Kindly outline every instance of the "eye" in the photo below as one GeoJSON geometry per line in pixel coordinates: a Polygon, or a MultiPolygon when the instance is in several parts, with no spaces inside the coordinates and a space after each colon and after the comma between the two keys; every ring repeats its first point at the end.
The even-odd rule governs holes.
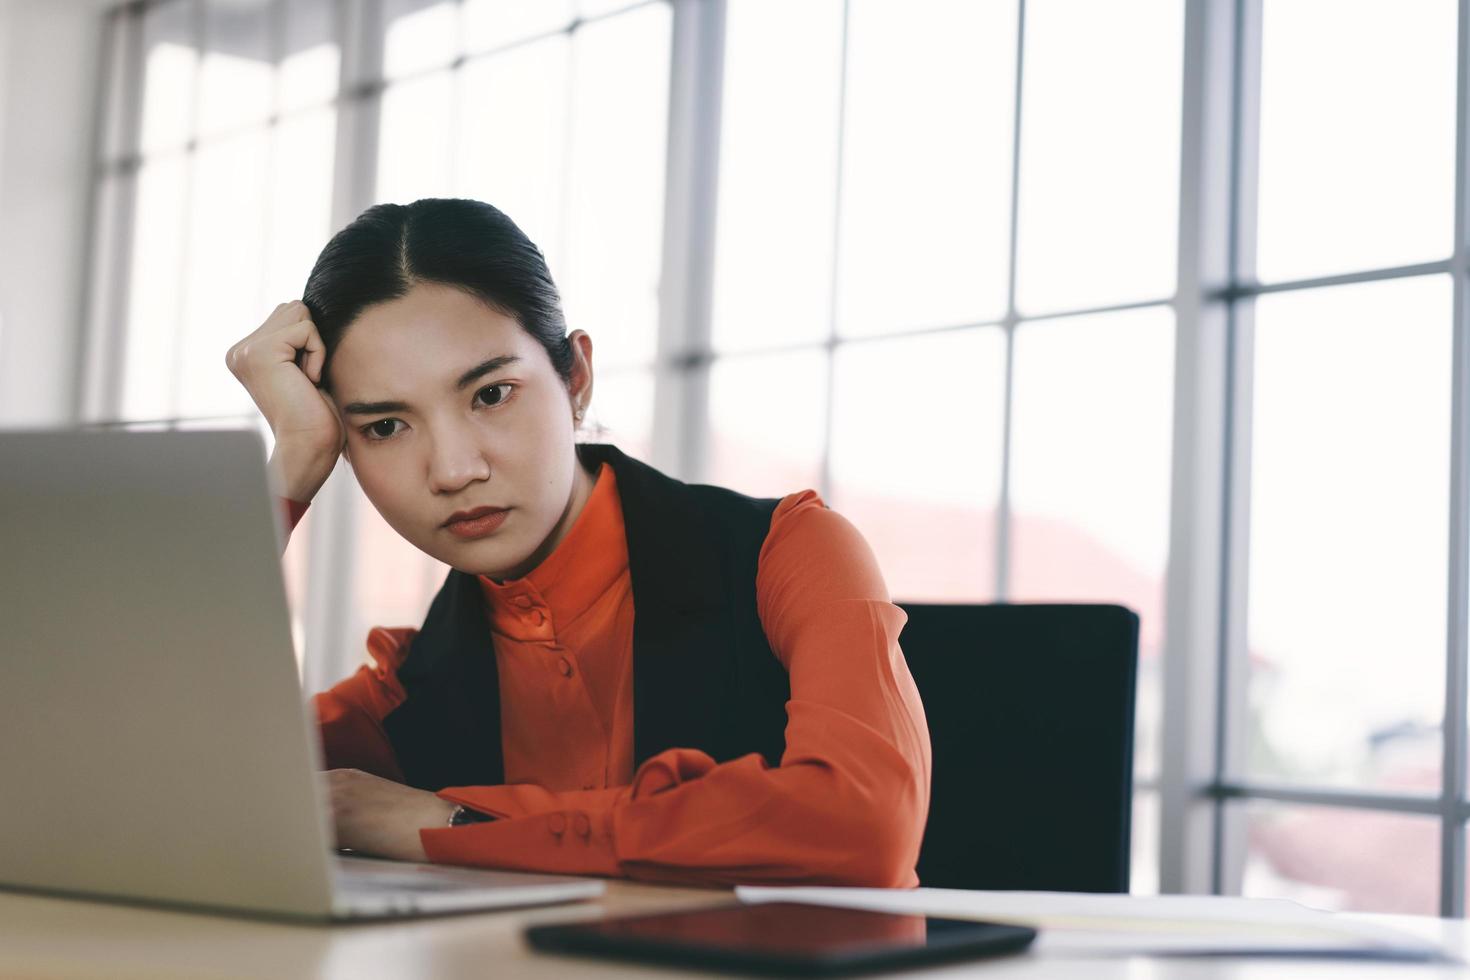
{"type": "Polygon", "coordinates": [[[505,383],[498,383],[484,386],[476,392],[475,398],[490,407],[494,407],[508,400],[512,386],[505,383]]]}
{"type": "Polygon", "coordinates": [[[381,441],[395,435],[399,427],[404,424],[401,420],[394,418],[387,418],[378,420],[363,427],[360,431],[370,441],[381,441]]]}

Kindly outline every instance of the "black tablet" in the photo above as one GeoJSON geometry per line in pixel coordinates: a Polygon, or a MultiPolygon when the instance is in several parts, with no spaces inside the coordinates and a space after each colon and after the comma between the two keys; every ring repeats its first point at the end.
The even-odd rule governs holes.
{"type": "Polygon", "coordinates": [[[707,909],[529,927],[525,935],[532,946],[541,950],[687,965],[734,972],[798,976],[826,976],[1009,953],[1025,949],[1037,935],[1035,929],[1002,924],[781,902],[717,907],[707,909]]]}

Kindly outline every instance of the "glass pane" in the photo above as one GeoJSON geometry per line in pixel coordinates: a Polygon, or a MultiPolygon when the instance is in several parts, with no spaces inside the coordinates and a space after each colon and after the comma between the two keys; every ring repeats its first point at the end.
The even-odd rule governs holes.
{"type": "Polygon", "coordinates": [[[390,86],[382,96],[379,149],[377,201],[405,204],[424,197],[445,197],[451,194],[450,130],[452,114],[453,80],[451,71],[443,71],[390,86]]]}
{"type": "Polygon", "coordinates": [[[670,8],[658,4],[581,28],[574,34],[569,220],[562,270],[552,270],[561,283],[570,327],[586,329],[598,343],[600,365],[650,363],[656,347],[662,239],[670,29],[670,8]]]}
{"type": "Polygon", "coordinates": [[[737,0],[728,7],[712,318],[713,342],[718,349],[742,349],[825,339],[831,331],[831,290],[843,10],[841,0],[810,0],[797,4],[767,0],[737,0]]]}
{"type": "Polygon", "coordinates": [[[183,285],[184,315],[178,362],[180,399],[177,409],[182,415],[216,415],[252,411],[252,401],[225,365],[225,353],[231,345],[257,327],[270,310],[262,295],[265,250],[264,227],[266,177],[268,170],[266,129],[252,131],[201,147],[195,158],[194,184],[191,195],[188,264],[183,285]]]}
{"type": "Polygon", "coordinates": [[[579,16],[586,18],[604,14],[631,6],[637,0],[576,0],[577,11],[579,16]]]}
{"type": "Polygon", "coordinates": [[[1061,310],[1167,297],[1175,291],[1183,4],[1177,0],[1137,0],[1129,4],[1078,3],[1067,0],[1030,0],[1026,6],[1017,283],[1017,306],[1028,312],[1061,310]]]}
{"type": "Polygon", "coordinates": [[[187,216],[185,205],[189,175],[188,158],[181,155],[166,155],[145,162],[138,174],[128,293],[128,306],[122,391],[122,417],[129,419],[155,419],[170,416],[174,402],[175,360],[178,344],[180,281],[184,274],[184,238],[187,216]]]}
{"type": "Polygon", "coordinates": [[[325,107],[285,119],[274,128],[270,171],[268,233],[262,318],[278,303],[298,298],[319,252],[330,236],[335,132],[335,110],[325,107]]]}
{"type": "Polygon", "coordinates": [[[305,646],[306,634],[305,626],[306,612],[310,601],[308,587],[311,550],[310,541],[314,516],[320,507],[313,507],[308,509],[291,534],[282,561],[286,593],[291,614],[291,624],[293,643],[299,670],[308,656],[305,646]]]}
{"type": "Polygon", "coordinates": [[[1438,915],[1440,832],[1438,819],[1424,816],[1322,806],[1302,806],[1254,802],[1227,805],[1227,851],[1232,869],[1241,869],[1241,894],[1250,897],[1284,898],[1327,910],[1438,915]]]}
{"type": "Polygon", "coordinates": [[[448,66],[457,54],[457,13],[455,3],[450,0],[384,0],[383,21],[386,26],[384,42],[384,75],[389,78],[400,78],[406,75],[448,66]]]}
{"type": "Polygon", "coordinates": [[[838,321],[842,333],[862,334],[1001,319],[1007,302],[1016,37],[1015,3],[956,4],[945,0],[860,0],[851,4],[844,141],[838,321]]]}
{"type": "Polygon", "coordinates": [[[892,596],[904,600],[984,601],[994,595],[995,511],[999,494],[1004,406],[1005,339],[1000,328],[985,328],[898,340],[847,344],[836,351],[830,504],[855,523],[875,550],[892,596]]]}
{"type": "Polygon", "coordinates": [[[1248,769],[1261,777],[1438,792],[1441,755],[1438,730],[1443,708],[1450,422],[1451,289],[1446,277],[1429,277],[1263,296],[1257,301],[1250,532],[1248,769]]]}
{"type": "Polygon", "coordinates": [[[1426,0],[1405,4],[1345,4],[1328,0],[1267,0],[1263,10],[1261,117],[1257,268],[1261,280],[1295,279],[1448,257],[1452,249],[1456,64],[1456,4],[1451,0],[1426,0]]]}
{"type": "Polygon", "coordinates": [[[574,14],[570,0],[464,0],[461,13],[462,23],[461,35],[464,51],[473,53],[506,45],[527,38],[566,27],[574,14]]]}
{"type": "Polygon", "coordinates": [[[566,152],[570,57],[571,44],[568,35],[559,35],[469,63],[459,72],[460,123],[458,127],[456,159],[456,194],[488,202],[505,212],[541,248],[554,277],[559,279],[562,255],[560,245],[566,152]]]}
{"type": "Polygon", "coordinates": [[[325,102],[337,95],[340,69],[340,50],[334,13],[334,0],[290,0],[285,10],[285,46],[279,72],[278,104],[281,110],[288,111],[325,102]]]}
{"type": "Polygon", "coordinates": [[[710,370],[708,482],[756,496],[775,497],[820,485],[827,410],[827,356],[824,349],[763,356],[735,356],[718,359],[710,370]]]}
{"type": "Polygon", "coordinates": [[[1141,621],[1136,760],[1140,777],[1157,772],[1161,654],[1164,631],[1164,579],[1168,552],[1173,390],[1173,316],[1167,308],[1148,309],[1021,324],[1015,335],[1012,424],[1011,495],[1011,596],[1017,600],[1118,602],[1139,613],[1141,621]]]}
{"type": "Polygon", "coordinates": [[[596,373],[588,419],[584,423],[584,441],[612,443],[633,457],[647,461],[651,456],[652,431],[655,386],[653,372],[646,370],[623,371],[596,373]]]}
{"type": "Polygon", "coordinates": [[[270,0],[208,0],[204,6],[205,46],[199,74],[198,131],[202,134],[216,133],[263,121],[270,113],[274,95],[273,56],[271,39],[270,0]]]}
{"type": "Polygon", "coordinates": [[[1132,814],[1131,841],[1130,894],[1154,895],[1159,893],[1160,803],[1157,793],[1149,790],[1135,791],[1132,814]]]}
{"type": "Polygon", "coordinates": [[[375,626],[420,626],[435,593],[447,575],[448,567],[418,550],[391,528],[367,499],[354,480],[352,484],[356,519],[353,562],[354,575],[352,628],[347,631],[346,638],[358,656],[365,656],[365,641],[368,630],[375,626]]]}
{"type": "Polygon", "coordinates": [[[176,1],[149,7],[144,16],[144,72],[140,147],[146,153],[169,147],[181,146],[190,137],[198,56],[195,46],[195,28],[191,5],[176,1]]]}

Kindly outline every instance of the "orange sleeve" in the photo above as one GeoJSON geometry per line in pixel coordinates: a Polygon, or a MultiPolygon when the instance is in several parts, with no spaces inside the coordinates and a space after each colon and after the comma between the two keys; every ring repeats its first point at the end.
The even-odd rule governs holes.
{"type": "Polygon", "coordinates": [[[815,883],[878,886],[917,885],[914,869],[927,815],[931,756],[924,711],[897,641],[905,616],[891,602],[871,551],[857,530],[810,491],[786,497],[777,508],[760,559],[757,584],[759,614],[769,642],[790,675],[786,748],[779,767],[772,769],[755,753],[719,765],[702,751],[672,748],[644,762],[627,787],[556,793],[533,785],[446,788],[439,796],[501,818],[495,822],[420,831],[429,858],[448,863],[697,883],[815,883]]]}
{"type": "Polygon", "coordinates": [[[397,677],[397,671],[407,654],[410,643],[417,631],[410,628],[375,628],[368,634],[367,647],[374,664],[361,666],[354,674],[313,698],[324,754],[324,769],[354,768],[399,782],[404,780],[389,740],[382,727],[382,719],[405,700],[405,693],[397,677]]]}
{"type": "Polygon", "coordinates": [[[300,521],[310,506],[309,501],[305,503],[282,497],[277,499],[284,519],[286,533],[288,537],[300,521]]]}

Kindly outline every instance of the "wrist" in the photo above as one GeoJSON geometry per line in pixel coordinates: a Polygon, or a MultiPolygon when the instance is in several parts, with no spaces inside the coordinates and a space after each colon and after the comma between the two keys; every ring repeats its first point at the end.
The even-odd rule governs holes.
{"type": "Polygon", "coordinates": [[[477,823],[490,822],[496,818],[486,814],[469,808],[460,804],[453,804],[444,825],[450,827],[458,827],[477,823]]]}
{"type": "Polygon", "coordinates": [[[281,495],[290,500],[303,504],[310,503],[331,474],[336,462],[337,452],[296,445],[285,441],[278,441],[270,457],[269,466],[275,477],[281,495]]]}

